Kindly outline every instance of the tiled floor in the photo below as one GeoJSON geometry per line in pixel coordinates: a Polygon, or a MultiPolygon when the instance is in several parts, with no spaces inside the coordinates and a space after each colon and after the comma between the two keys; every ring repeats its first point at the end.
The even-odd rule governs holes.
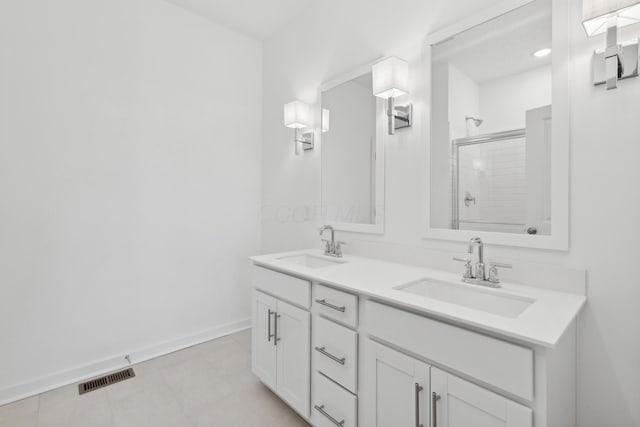
{"type": "Polygon", "coordinates": [[[291,427],[308,425],[253,376],[250,367],[250,331],[247,330],[142,363],[133,366],[137,377],[108,387],[79,396],[76,385],[71,385],[4,406],[0,406],[0,427],[144,427],[249,427],[256,426],[291,427]]]}

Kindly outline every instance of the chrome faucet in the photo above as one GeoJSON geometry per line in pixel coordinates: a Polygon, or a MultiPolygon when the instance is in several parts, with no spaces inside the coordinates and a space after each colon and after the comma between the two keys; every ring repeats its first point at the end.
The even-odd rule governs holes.
{"type": "Polygon", "coordinates": [[[468,246],[468,253],[473,256],[474,248],[477,244],[478,248],[478,261],[475,266],[476,268],[474,278],[482,280],[486,280],[484,258],[484,244],[480,237],[475,237],[470,240],[468,246]]]}
{"type": "Polygon", "coordinates": [[[331,233],[331,240],[323,239],[321,241],[325,242],[325,246],[324,255],[332,256],[337,257],[342,257],[342,252],[341,245],[344,245],[346,243],[340,241],[336,242],[335,239],[335,231],[333,227],[329,225],[323,225],[319,230],[320,237],[323,235],[324,231],[329,230],[331,233]]]}
{"type": "Polygon", "coordinates": [[[463,274],[462,281],[466,283],[474,284],[496,288],[500,287],[500,281],[497,267],[506,268],[511,268],[513,267],[509,264],[494,262],[490,262],[490,267],[488,277],[487,277],[484,259],[484,244],[480,237],[475,237],[469,240],[467,253],[473,254],[475,245],[478,247],[478,260],[475,266],[475,273],[472,264],[472,258],[465,258],[465,259],[454,257],[454,260],[464,262],[465,264],[465,270],[463,274]]]}

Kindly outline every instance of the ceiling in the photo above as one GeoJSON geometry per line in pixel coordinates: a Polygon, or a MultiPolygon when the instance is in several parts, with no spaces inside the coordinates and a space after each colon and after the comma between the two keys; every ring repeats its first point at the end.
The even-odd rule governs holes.
{"type": "Polygon", "coordinates": [[[538,0],[526,6],[501,16],[491,21],[477,26],[433,47],[433,62],[446,61],[453,65],[479,84],[540,67],[551,63],[551,56],[536,59],[532,54],[539,49],[551,47],[551,9],[549,0],[538,0]]]}
{"type": "Polygon", "coordinates": [[[266,39],[299,14],[312,0],[166,0],[169,2],[243,34],[262,40],[266,39]]]}

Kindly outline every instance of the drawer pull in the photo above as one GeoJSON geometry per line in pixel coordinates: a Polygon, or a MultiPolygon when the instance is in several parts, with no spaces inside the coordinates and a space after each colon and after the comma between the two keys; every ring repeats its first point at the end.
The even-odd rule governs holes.
{"type": "Polygon", "coordinates": [[[423,388],[419,383],[415,383],[415,426],[418,427],[423,427],[423,424],[420,423],[420,394],[423,389],[423,388]]]}
{"type": "Polygon", "coordinates": [[[434,392],[432,392],[432,427],[437,427],[437,402],[441,397],[434,392]]]}
{"type": "Polygon", "coordinates": [[[346,360],[346,358],[339,358],[336,356],[326,351],[324,346],[322,347],[317,347],[316,345],[315,349],[316,351],[329,358],[342,365],[344,365],[346,360]]]}
{"type": "Polygon", "coordinates": [[[314,405],[315,409],[323,415],[328,419],[334,424],[337,426],[342,427],[344,426],[345,420],[338,421],[324,410],[325,405],[314,405]]]}
{"type": "Polygon", "coordinates": [[[273,312],[274,318],[274,332],[273,336],[274,338],[274,346],[277,346],[277,344],[281,339],[278,335],[278,319],[282,316],[276,313],[278,312],[273,312]]]}
{"type": "Polygon", "coordinates": [[[346,310],[346,306],[337,306],[330,303],[326,302],[326,299],[316,299],[315,302],[319,304],[323,305],[330,308],[344,313],[346,310]]]}
{"type": "Polygon", "coordinates": [[[276,314],[275,312],[269,309],[268,312],[268,342],[271,342],[271,338],[275,337],[274,336],[274,334],[272,334],[271,327],[271,316],[276,314]]]}

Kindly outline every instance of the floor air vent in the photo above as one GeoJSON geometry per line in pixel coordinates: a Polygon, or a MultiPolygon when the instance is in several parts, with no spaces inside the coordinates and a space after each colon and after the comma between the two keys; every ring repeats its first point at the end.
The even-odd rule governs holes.
{"type": "Polygon", "coordinates": [[[86,382],[82,383],[78,386],[80,395],[105,387],[109,385],[129,379],[135,377],[135,374],[132,368],[124,370],[90,380],[86,382]]]}

